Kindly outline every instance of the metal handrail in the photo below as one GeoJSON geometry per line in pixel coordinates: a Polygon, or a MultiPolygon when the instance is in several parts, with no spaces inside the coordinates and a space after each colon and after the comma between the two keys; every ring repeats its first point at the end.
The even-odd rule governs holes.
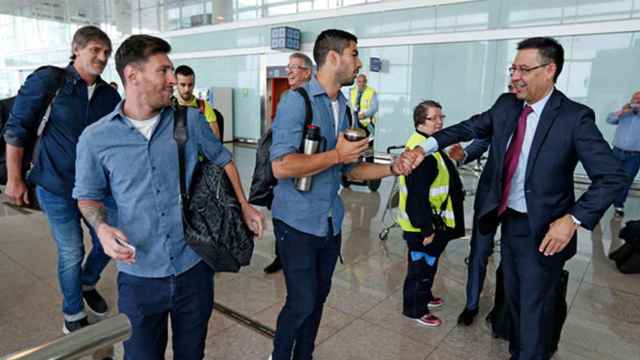
{"type": "Polygon", "coordinates": [[[31,360],[78,359],[84,356],[90,355],[98,350],[128,339],[131,335],[132,329],[129,319],[124,314],[120,314],[101,321],[96,324],[88,326],[72,333],[47,343],[0,358],[0,360],[31,360]]]}

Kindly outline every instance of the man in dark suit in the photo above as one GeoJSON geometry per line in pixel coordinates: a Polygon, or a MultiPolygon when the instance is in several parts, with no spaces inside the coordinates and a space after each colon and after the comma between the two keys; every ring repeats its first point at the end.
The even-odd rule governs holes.
{"type": "Polygon", "coordinates": [[[626,175],[596,126],[594,112],[588,107],[570,100],[554,86],[564,62],[563,47],[553,38],[530,38],[519,43],[517,54],[509,70],[514,92],[501,95],[489,110],[441,131],[425,141],[413,154],[419,162],[422,155],[461,141],[467,141],[476,138],[491,138],[491,151],[478,185],[487,189],[478,193],[477,215],[481,233],[495,232],[498,222],[502,224],[501,250],[506,299],[512,318],[512,331],[510,335],[510,351],[513,359],[524,360],[547,359],[551,358],[555,295],[564,263],[576,253],[577,246],[576,231],[580,225],[591,230],[627,182],[626,175]],[[575,201],[573,174],[579,160],[592,181],[589,189],[575,201]]]}

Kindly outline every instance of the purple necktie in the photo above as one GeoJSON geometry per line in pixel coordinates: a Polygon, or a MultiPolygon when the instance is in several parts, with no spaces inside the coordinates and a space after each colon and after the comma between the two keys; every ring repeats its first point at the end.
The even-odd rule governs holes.
{"type": "Polygon", "coordinates": [[[528,115],[534,110],[528,105],[523,108],[523,109],[519,116],[517,128],[512,138],[506,153],[505,159],[502,195],[500,205],[498,209],[498,216],[502,215],[506,210],[508,206],[508,200],[511,187],[511,182],[516,170],[521,153],[525,134],[528,115]]]}

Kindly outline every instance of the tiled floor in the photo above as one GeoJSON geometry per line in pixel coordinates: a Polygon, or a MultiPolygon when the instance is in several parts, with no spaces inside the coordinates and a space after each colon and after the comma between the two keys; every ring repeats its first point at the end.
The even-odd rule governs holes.
{"type": "MultiPolygon", "coordinates": [[[[398,229],[392,230],[384,243],[377,237],[383,226],[381,221],[392,181],[386,179],[377,194],[361,187],[343,190],[347,214],[343,230],[343,252],[345,264],[338,264],[317,342],[316,358],[324,360],[345,359],[360,360],[427,359],[431,360],[468,359],[507,359],[507,343],[493,338],[484,320],[466,328],[455,325],[457,316],[464,306],[466,273],[464,259],[468,250],[468,238],[450,243],[442,261],[435,287],[436,294],[445,298],[446,305],[435,312],[445,321],[440,328],[424,328],[401,315],[401,290],[405,266],[405,248],[398,229]]],[[[594,232],[580,231],[579,253],[566,264],[570,277],[567,299],[570,309],[556,359],[582,360],[587,359],[640,359],[640,275],[622,275],[605,256],[620,244],[617,234],[621,225],[609,211],[594,232]]],[[[22,214],[5,207],[0,210],[0,315],[0,356],[51,340],[61,335],[60,299],[56,275],[56,252],[48,231],[46,220],[40,213],[22,214]]],[[[270,222],[266,236],[257,242],[252,264],[237,274],[216,275],[215,300],[272,328],[286,295],[282,274],[264,275],[262,269],[273,257],[274,240],[270,222]]],[[[266,359],[271,349],[271,340],[215,312],[207,341],[207,359],[266,359]]],[[[234,154],[246,189],[249,185],[255,153],[251,148],[235,147],[234,154]]],[[[481,313],[478,319],[483,319],[492,304],[494,281],[493,273],[498,261],[498,253],[490,262],[489,275],[481,301],[481,313]]],[[[98,287],[112,305],[116,304],[115,268],[111,263],[98,287]]],[[[640,219],[640,201],[636,197],[628,202],[627,219],[640,219]]],[[[116,356],[121,358],[121,346],[116,346],[116,356]]],[[[466,204],[469,220],[471,199],[466,204]]]]}

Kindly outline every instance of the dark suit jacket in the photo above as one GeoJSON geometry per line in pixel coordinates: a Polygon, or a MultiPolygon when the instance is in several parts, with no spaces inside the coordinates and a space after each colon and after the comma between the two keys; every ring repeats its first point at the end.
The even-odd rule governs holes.
{"type": "MultiPolygon", "coordinates": [[[[570,212],[588,229],[593,229],[616,196],[627,184],[627,176],[595,124],[593,109],[568,99],[561,91],[554,90],[545,107],[538,123],[529,155],[525,178],[525,194],[531,234],[540,243],[548,230],[550,222],[570,212]],[[592,182],[588,190],[576,201],[574,193],[574,171],[579,160],[592,182]]],[[[434,134],[440,148],[462,141],[468,141],[475,138],[490,138],[491,150],[478,186],[477,213],[481,232],[486,234],[496,230],[498,222],[497,213],[503,184],[504,162],[508,142],[516,128],[519,115],[523,107],[523,101],[518,100],[514,94],[507,93],[500,96],[493,106],[487,111],[434,134]]],[[[575,236],[563,251],[553,256],[545,257],[546,261],[565,261],[576,253],[577,241],[575,236]]]]}

